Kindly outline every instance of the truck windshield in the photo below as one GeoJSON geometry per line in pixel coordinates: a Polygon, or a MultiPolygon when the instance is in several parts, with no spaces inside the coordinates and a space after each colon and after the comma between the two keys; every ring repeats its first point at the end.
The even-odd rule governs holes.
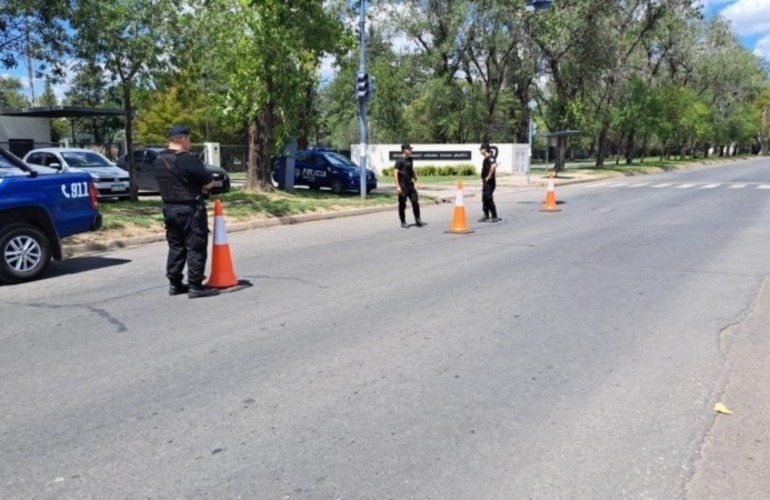
{"type": "Polygon", "coordinates": [[[4,177],[26,175],[26,172],[25,172],[14,164],[7,158],[2,154],[0,154],[0,177],[4,177]]]}

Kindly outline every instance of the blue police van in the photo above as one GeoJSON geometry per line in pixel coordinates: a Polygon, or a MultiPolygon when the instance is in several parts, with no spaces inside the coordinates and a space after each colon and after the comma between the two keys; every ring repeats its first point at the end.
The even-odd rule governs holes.
{"type": "MultiPolygon", "coordinates": [[[[338,153],[322,148],[314,148],[300,151],[295,155],[294,186],[306,186],[312,189],[330,188],[335,195],[350,191],[360,192],[360,168],[348,158],[338,153]]],[[[285,189],[286,167],[286,157],[278,157],[273,159],[272,177],[280,189],[285,189]]],[[[377,188],[377,179],[374,171],[367,169],[366,174],[366,192],[370,192],[377,188]]]]}

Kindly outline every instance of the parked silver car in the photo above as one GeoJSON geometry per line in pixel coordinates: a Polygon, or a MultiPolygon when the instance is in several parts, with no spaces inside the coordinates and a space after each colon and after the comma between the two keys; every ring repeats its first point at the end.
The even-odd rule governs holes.
{"type": "Polygon", "coordinates": [[[41,174],[69,172],[86,172],[91,175],[98,192],[99,198],[110,198],[129,199],[130,193],[128,173],[123,170],[99,153],[88,149],[68,148],[43,148],[32,150],[25,155],[23,159],[31,168],[41,174]]]}

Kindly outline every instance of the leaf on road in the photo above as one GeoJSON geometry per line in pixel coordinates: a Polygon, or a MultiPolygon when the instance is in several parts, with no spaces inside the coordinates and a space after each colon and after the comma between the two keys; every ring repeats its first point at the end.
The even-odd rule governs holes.
{"type": "Polygon", "coordinates": [[[717,402],[714,407],[714,411],[724,414],[730,414],[732,413],[728,407],[723,403],[721,402],[717,402]]]}

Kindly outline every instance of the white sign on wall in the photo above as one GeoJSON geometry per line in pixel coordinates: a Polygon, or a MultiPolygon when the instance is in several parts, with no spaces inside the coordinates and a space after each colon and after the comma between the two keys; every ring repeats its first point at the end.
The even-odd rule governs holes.
{"type": "MultiPolygon", "coordinates": [[[[473,165],[479,174],[481,170],[483,158],[479,150],[480,143],[468,144],[412,144],[412,154],[415,168],[422,166],[447,166],[465,164],[473,165]]],[[[526,174],[529,157],[529,144],[496,144],[490,144],[498,149],[497,161],[498,171],[503,174],[526,174]]],[[[368,168],[374,170],[379,176],[385,168],[393,167],[396,161],[401,154],[400,144],[367,144],[368,168]]],[[[351,149],[351,159],[358,165],[360,156],[360,144],[352,144],[351,149]]]]}

